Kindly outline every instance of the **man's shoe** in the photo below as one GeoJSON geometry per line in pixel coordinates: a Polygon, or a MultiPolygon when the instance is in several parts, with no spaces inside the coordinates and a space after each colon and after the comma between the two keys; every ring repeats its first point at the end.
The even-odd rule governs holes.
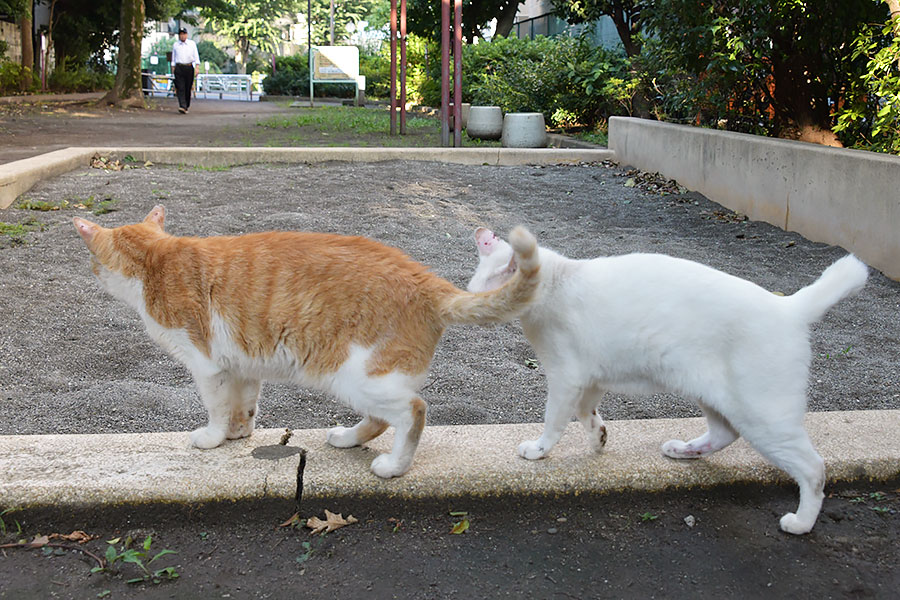
{"type": "Polygon", "coordinates": [[[178,111],[183,114],[187,113],[187,109],[183,108],[184,107],[179,107],[178,111]]]}
{"type": "Polygon", "coordinates": [[[184,110],[184,113],[188,113],[189,111],[188,107],[187,109],[186,107],[184,110]]]}

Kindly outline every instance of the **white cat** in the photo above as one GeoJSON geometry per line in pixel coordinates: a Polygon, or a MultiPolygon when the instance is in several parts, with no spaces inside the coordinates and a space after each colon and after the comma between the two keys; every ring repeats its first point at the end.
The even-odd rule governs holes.
{"type": "MultiPolygon", "coordinates": [[[[708,432],[691,441],[671,440],[662,445],[662,453],[673,458],[695,458],[720,450],[742,435],[761,454],[796,480],[800,489],[799,509],[780,518],[781,529],[798,535],[811,530],[821,508],[825,476],[823,459],[816,453],[805,430],[806,391],[810,358],[809,325],[822,317],[832,305],[863,287],[869,269],[852,255],[838,260],[814,283],[787,297],[777,296],[752,283],[694,262],[662,255],[639,254],[574,261],[543,247],[539,248],[541,282],[532,303],[521,316],[523,328],[547,374],[548,388],[544,431],[539,439],[522,442],[517,452],[527,460],[546,457],[573,416],[582,423],[594,450],[600,451],[606,442],[606,429],[597,407],[604,392],[644,394],[668,391],[696,400],[707,420],[708,432]]],[[[485,228],[475,231],[480,263],[467,288],[472,292],[494,290],[510,279],[517,270],[511,246],[485,228]]]]}

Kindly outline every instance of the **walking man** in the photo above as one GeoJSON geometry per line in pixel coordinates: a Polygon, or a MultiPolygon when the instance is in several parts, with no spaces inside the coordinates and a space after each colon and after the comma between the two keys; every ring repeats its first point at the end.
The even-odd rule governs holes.
{"type": "Polygon", "coordinates": [[[196,43],[192,40],[187,39],[187,30],[183,27],[178,30],[178,40],[174,44],[172,54],[172,60],[174,64],[174,80],[180,113],[187,113],[190,107],[192,87],[195,76],[199,71],[200,60],[196,43]]]}

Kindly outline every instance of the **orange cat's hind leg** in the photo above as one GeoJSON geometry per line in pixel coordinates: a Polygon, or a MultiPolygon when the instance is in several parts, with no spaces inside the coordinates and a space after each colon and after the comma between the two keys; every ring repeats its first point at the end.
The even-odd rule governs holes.
{"type": "Polygon", "coordinates": [[[384,478],[390,478],[402,475],[409,470],[425,424],[427,409],[426,404],[420,397],[413,397],[392,423],[396,428],[392,452],[380,455],[371,463],[371,470],[378,476],[384,478]]]}
{"type": "Polygon", "coordinates": [[[343,427],[337,427],[330,429],[327,433],[327,442],[334,447],[343,448],[348,448],[357,446],[365,443],[381,435],[388,427],[388,422],[373,417],[367,416],[362,419],[358,424],[351,428],[343,427]]]}
{"type": "Polygon", "coordinates": [[[248,437],[253,433],[258,412],[258,401],[260,393],[261,382],[257,380],[233,380],[230,385],[229,400],[231,407],[231,416],[227,435],[227,439],[236,439],[248,437]]]}

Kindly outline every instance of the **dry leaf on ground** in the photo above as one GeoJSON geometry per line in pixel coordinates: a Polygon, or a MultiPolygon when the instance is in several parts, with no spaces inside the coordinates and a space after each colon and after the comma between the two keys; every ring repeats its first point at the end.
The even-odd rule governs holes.
{"type": "Polygon", "coordinates": [[[358,522],[359,521],[350,514],[345,520],[342,515],[333,513],[325,509],[326,518],[324,521],[316,517],[311,517],[306,524],[312,530],[311,534],[317,534],[323,532],[328,533],[344,526],[358,522]]]}

